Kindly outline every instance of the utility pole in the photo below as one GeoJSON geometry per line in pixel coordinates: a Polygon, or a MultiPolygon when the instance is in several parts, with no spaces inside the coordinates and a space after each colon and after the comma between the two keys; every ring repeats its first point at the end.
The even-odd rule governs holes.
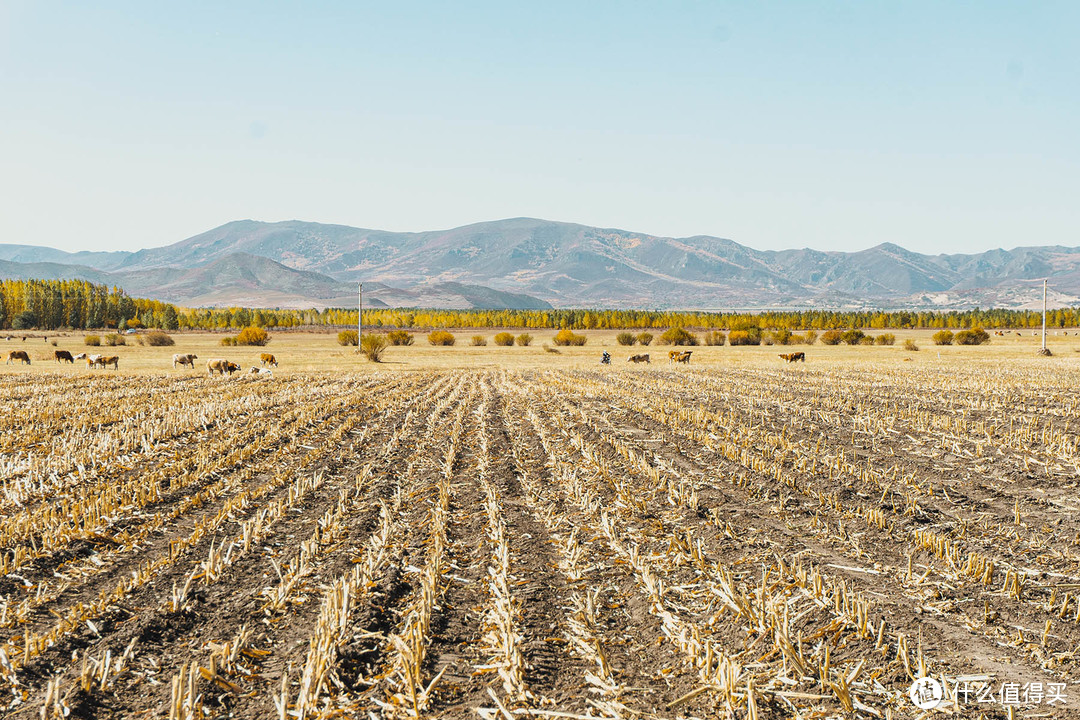
{"type": "Polygon", "coordinates": [[[1046,342],[1046,334],[1047,280],[1044,278],[1043,295],[1042,328],[1042,344],[1041,349],[1038,354],[1044,356],[1050,356],[1052,354],[1047,347],[1046,342]]]}
{"type": "Polygon", "coordinates": [[[1048,357],[1053,354],[1047,346],[1047,281],[1042,281],[1042,347],[1039,351],[1039,354],[1048,357]]]}
{"type": "Polygon", "coordinates": [[[362,346],[362,281],[358,286],[358,352],[359,352],[362,346]]]}

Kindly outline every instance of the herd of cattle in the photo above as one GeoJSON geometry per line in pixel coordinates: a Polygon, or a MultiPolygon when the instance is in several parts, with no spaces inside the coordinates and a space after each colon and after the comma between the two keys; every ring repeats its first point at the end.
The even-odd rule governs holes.
{"type": "MultiPolygon", "coordinates": [[[[693,351],[682,351],[672,350],[668,352],[669,364],[676,363],[682,363],[689,364],[691,356],[693,351]]],[[[779,357],[787,362],[805,362],[805,352],[794,352],[792,353],[780,354],[779,357]]],[[[636,354],[628,357],[627,361],[635,364],[644,362],[651,365],[650,354],[636,354]]]]}
{"type": "MultiPolygon", "coordinates": [[[[74,355],[65,350],[56,350],[54,354],[56,363],[68,362],[72,364],[77,360],[84,360],[90,368],[98,367],[105,368],[110,366],[118,371],[119,357],[82,353],[74,355]]],[[[221,358],[208,360],[206,365],[208,374],[231,375],[242,370],[239,364],[221,358]]],[[[277,367],[278,363],[276,357],[269,353],[261,353],[260,358],[261,366],[251,366],[248,373],[259,375],[273,375],[271,367],[277,367]]],[[[197,355],[193,353],[174,354],[172,359],[173,369],[177,367],[194,369],[197,355]]],[[[693,351],[684,351],[672,350],[668,352],[669,364],[678,363],[689,364],[693,351]]],[[[30,366],[31,362],[29,354],[23,350],[13,350],[8,353],[7,364],[19,362],[30,366]]],[[[787,362],[805,362],[805,352],[795,352],[778,355],[787,362]]],[[[628,357],[626,362],[651,364],[650,354],[636,354],[628,357]]]]}
{"type": "MultiPolygon", "coordinates": [[[[104,368],[111,367],[118,371],[119,357],[96,354],[79,353],[74,355],[65,350],[55,350],[54,357],[56,362],[73,364],[78,360],[84,360],[89,368],[99,367],[104,368]]],[[[212,359],[206,362],[208,374],[231,375],[242,370],[240,365],[224,359],[212,359]]],[[[277,367],[278,363],[276,357],[269,353],[262,353],[260,357],[261,366],[252,366],[249,370],[250,374],[273,376],[270,366],[277,367]]],[[[20,363],[28,365],[32,364],[29,352],[22,350],[13,350],[8,353],[6,364],[20,363]]],[[[198,356],[194,354],[174,354],[173,359],[173,369],[178,365],[194,369],[194,362],[198,356]]]]}
{"type": "MultiPolygon", "coordinates": [[[[689,364],[691,355],[693,351],[679,351],[673,350],[668,352],[669,364],[676,363],[682,363],[689,364]]],[[[628,357],[627,361],[635,364],[642,363],[651,364],[650,354],[636,354],[628,357]]]]}

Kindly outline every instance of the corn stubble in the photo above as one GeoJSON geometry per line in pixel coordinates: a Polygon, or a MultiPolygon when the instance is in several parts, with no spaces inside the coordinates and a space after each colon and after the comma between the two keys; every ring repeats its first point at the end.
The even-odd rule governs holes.
{"type": "MultiPolygon", "coordinates": [[[[918,677],[990,676],[996,681],[1070,682],[1080,639],[1080,531],[1072,499],[1080,473],[1080,438],[1072,425],[1078,405],[1062,372],[957,367],[952,370],[806,367],[699,369],[432,372],[297,376],[278,383],[214,383],[199,379],[25,377],[0,379],[0,396],[23,410],[0,419],[0,629],[1,712],[12,717],[61,718],[101,709],[187,720],[240,712],[284,720],[339,717],[912,717],[906,688],[918,677]],[[556,587],[533,587],[539,570],[557,577],[556,587]],[[466,618],[461,636],[447,634],[451,617],[466,618]],[[556,617],[550,627],[537,627],[540,611],[556,617]],[[529,539],[514,518],[531,517],[529,539]]],[[[945,704],[955,715],[981,711],[949,693],[945,704]]]]}

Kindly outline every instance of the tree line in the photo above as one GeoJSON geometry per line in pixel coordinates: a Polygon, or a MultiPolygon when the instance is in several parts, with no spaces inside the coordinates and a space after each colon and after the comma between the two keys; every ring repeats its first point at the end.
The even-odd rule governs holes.
{"type": "MultiPolygon", "coordinates": [[[[659,329],[673,327],[736,330],[752,328],[799,330],[849,328],[902,329],[1036,328],[1042,324],[1040,311],[996,309],[956,311],[829,311],[823,310],[738,312],[670,311],[581,309],[525,310],[376,309],[364,310],[364,325],[372,328],[445,329],[510,327],[536,329],[659,329]]],[[[129,297],[122,289],[78,280],[0,280],[0,328],[7,330],[157,327],[166,330],[227,330],[253,326],[278,329],[308,327],[356,327],[358,310],[336,308],[300,310],[247,308],[183,308],[163,301],[129,297]]],[[[1063,308],[1047,311],[1047,325],[1054,327],[1080,327],[1080,308],[1063,308]]]]}
{"type": "Polygon", "coordinates": [[[179,329],[177,307],[155,300],[133,298],[117,287],[112,288],[82,280],[33,280],[0,280],[0,328],[17,330],[34,329],[53,330],[58,329],[119,328],[127,325],[179,329]]]}

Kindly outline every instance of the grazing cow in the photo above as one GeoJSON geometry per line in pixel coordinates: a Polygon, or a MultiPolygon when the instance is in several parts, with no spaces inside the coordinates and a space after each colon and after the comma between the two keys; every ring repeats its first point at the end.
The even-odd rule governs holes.
{"type": "Polygon", "coordinates": [[[794,353],[781,354],[778,356],[782,359],[790,363],[795,362],[805,362],[805,352],[792,352],[794,353]]]}
{"type": "Polygon", "coordinates": [[[253,366],[249,370],[249,374],[252,374],[262,376],[264,375],[273,377],[273,373],[271,369],[253,366]]]}
{"type": "Polygon", "coordinates": [[[647,364],[651,364],[649,354],[639,354],[628,357],[627,362],[639,363],[643,362],[647,364]]]}
{"type": "Polygon", "coordinates": [[[222,375],[228,374],[230,375],[234,372],[240,371],[241,367],[237,364],[228,361],[224,359],[214,359],[207,362],[208,374],[213,375],[215,371],[222,375]]]}
{"type": "Polygon", "coordinates": [[[112,364],[115,370],[118,370],[118,356],[112,356],[92,355],[87,358],[88,367],[92,368],[96,366],[100,366],[103,369],[112,364]]]}
{"type": "Polygon", "coordinates": [[[74,362],[74,358],[69,351],[63,350],[55,350],[54,354],[56,362],[66,361],[73,364],[74,362]]]}
{"type": "Polygon", "coordinates": [[[14,350],[9,352],[6,364],[13,364],[13,362],[17,360],[22,362],[30,366],[31,362],[30,357],[26,351],[18,350],[14,350]]]}
{"type": "Polygon", "coordinates": [[[262,353],[260,356],[262,366],[271,366],[277,367],[278,363],[274,355],[267,353],[262,353]]]}
{"type": "Polygon", "coordinates": [[[192,370],[194,367],[194,360],[197,359],[197,355],[193,354],[174,354],[173,359],[174,370],[178,363],[183,366],[189,366],[192,370]]]}
{"type": "Polygon", "coordinates": [[[691,355],[693,351],[669,351],[669,364],[673,362],[689,364],[691,355]]]}

